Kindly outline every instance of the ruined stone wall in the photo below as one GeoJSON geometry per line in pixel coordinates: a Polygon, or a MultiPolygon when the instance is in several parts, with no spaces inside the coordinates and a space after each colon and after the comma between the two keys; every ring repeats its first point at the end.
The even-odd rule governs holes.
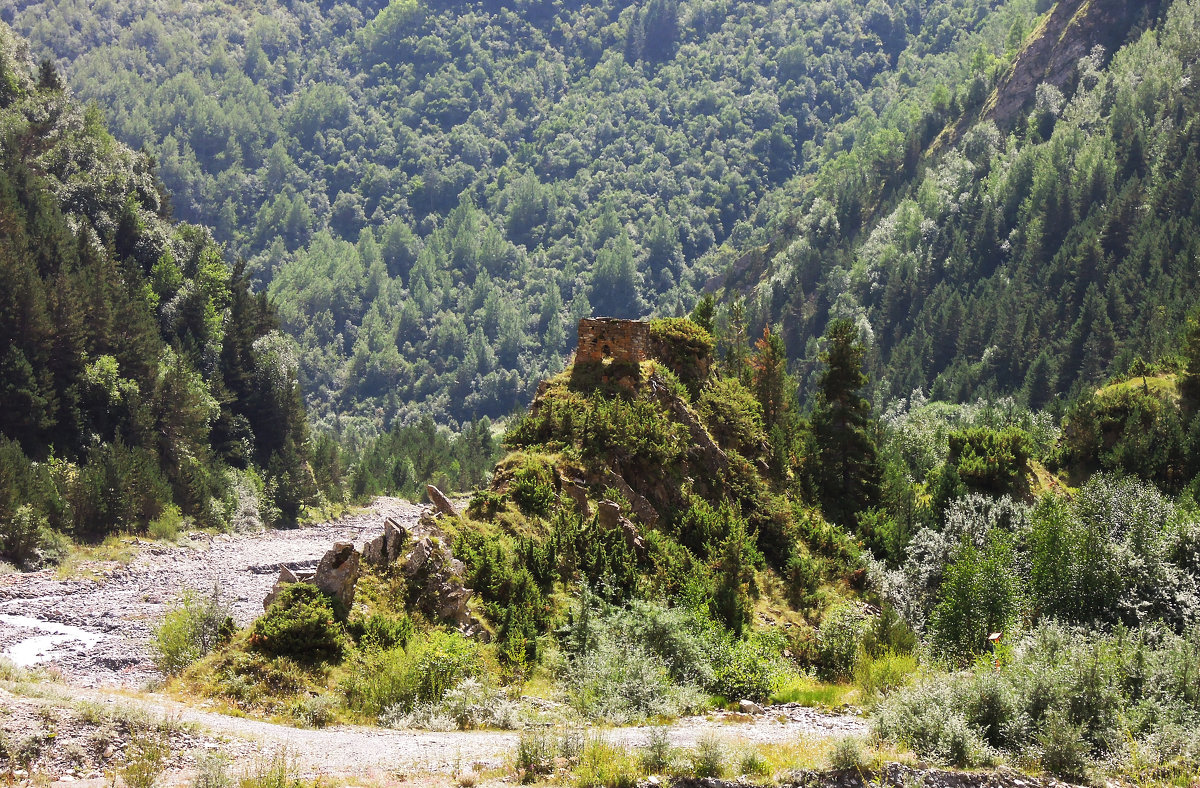
{"type": "Polygon", "coordinates": [[[578,346],[575,357],[575,363],[600,362],[609,358],[618,363],[639,363],[649,357],[649,322],[612,318],[582,318],[578,326],[578,346]]]}

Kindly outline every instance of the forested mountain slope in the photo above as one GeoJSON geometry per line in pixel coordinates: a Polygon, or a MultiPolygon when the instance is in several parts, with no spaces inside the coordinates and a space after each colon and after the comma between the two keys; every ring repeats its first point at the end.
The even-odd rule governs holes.
{"type": "Polygon", "coordinates": [[[208,224],[274,296],[285,330],[299,341],[304,388],[328,426],[365,432],[420,412],[458,419],[506,414],[527,402],[537,381],[560,366],[578,316],[672,314],[690,308],[702,283],[722,270],[733,249],[779,231],[826,161],[852,146],[872,151],[863,178],[908,177],[927,143],[962,110],[978,106],[1048,4],[1045,0],[838,0],[737,3],[709,0],[543,4],[378,2],[55,2],[16,0],[4,17],[58,63],[80,96],[102,106],[120,140],[153,153],[180,217],[208,224]]]}
{"type": "MultiPolygon", "coordinates": [[[[965,128],[959,140],[928,158],[913,179],[893,184],[890,192],[868,181],[855,186],[851,179],[863,154],[853,151],[829,166],[809,194],[794,231],[778,237],[733,284],[749,293],[751,322],[782,322],[792,348],[815,360],[817,338],[831,318],[852,316],[876,343],[875,375],[887,395],[904,395],[922,386],[936,398],[967,399],[994,394],[1020,394],[1036,409],[1058,394],[1079,394],[1128,366],[1138,354],[1150,360],[1174,352],[1186,312],[1195,305],[1198,207],[1195,198],[1200,129],[1197,123],[1197,3],[1166,3],[1159,17],[1143,5],[1145,34],[1132,25],[1132,42],[1109,58],[1100,48],[1077,61],[1077,73],[1059,89],[1045,82],[1033,86],[1032,106],[1004,127],[989,118],[965,128]]],[[[1077,49],[1069,27],[1048,43],[1033,35],[1025,49],[1077,49]]],[[[988,104],[1022,105],[1003,92],[1014,84],[1006,77],[988,104]]]]}
{"type": "Polygon", "coordinates": [[[23,564],[37,563],[62,546],[62,532],[88,540],[118,530],[143,530],[151,520],[191,515],[202,525],[293,520],[313,483],[306,462],[307,430],[291,353],[264,298],[252,295],[243,272],[228,265],[207,230],[167,220],[165,196],[148,157],[133,152],[108,134],[98,109],[83,110],[68,97],[52,65],[35,69],[26,45],[0,22],[0,403],[0,558],[23,564]]]}

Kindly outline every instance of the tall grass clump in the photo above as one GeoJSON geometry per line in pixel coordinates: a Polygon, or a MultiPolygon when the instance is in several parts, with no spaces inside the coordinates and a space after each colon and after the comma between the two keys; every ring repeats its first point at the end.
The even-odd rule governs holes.
{"type": "Polygon", "coordinates": [[[576,784],[582,788],[634,788],[637,784],[641,773],[636,755],[627,748],[610,743],[600,736],[587,739],[575,770],[576,784]]]}

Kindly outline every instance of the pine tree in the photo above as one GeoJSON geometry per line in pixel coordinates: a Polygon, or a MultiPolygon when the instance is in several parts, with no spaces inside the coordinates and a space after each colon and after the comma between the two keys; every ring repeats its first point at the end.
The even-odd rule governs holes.
{"type": "Polygon", "coordinates": [[[813,433],[819,453],[816,471],[818,490],[826,517],[841,524],[854,523],[857,513],[877,504],[881,474],[876,451],[870,403],[859,394],[869,380],[862,370],[866,349],[859,341],[857,327],[848,318],[831,321],[826,334],[828,349],[820,355],[826,369],[822,376],[813,417],[813,433]]]}
{"type": "Polygon", "coordinates": [[[784,417],[790,407],[791,382],[786,369],[787,356],[783,340],[780,334],[771,332],[770,327],[765,327],[763,332],[763,336],[756,344],[756,354],[752,361],[754,392],[762,408],[765,429],[769,432],[783,423],[784,417]]]}

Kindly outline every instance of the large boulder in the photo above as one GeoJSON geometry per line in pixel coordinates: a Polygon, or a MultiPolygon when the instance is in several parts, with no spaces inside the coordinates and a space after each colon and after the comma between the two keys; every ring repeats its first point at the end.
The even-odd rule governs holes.
{"type": "Polygon", "coordinates": [[[362,561],[369,565],[380,567],[387,565],[386,548],[386,534],[382,532],[364,543],[362,549],[362,561]]]}
{"type": "Polygon", "coordinates": [[[457,513],[449,500],[442,491],[432,484],[427,484],[427,494],[432,504],[439,514],[446,515],[452,517],[457,517],[457,513]]]}
{"type": "Polygon", "coordinates": [[[394,563],[402,554],[409,539],[409,532],[393,518],[385,519],[383,535],[385,559],[387,564],[394,563]]]}
{"type": "Polygon", "coordinates": [[[602,500],[597,505],[597,521],[600,527],[607,530],[619,528],[620,519],[620,506],[615,502],[608,500],[602,500]]]}
{"type": "Polygon", "coordinates": [[[356,585],[360,570],[360,557],[352,542],[335,542],[331,549],[324,555],[318,565],[312,581],[319,589],[341,603],[347,613],[352,607],[356,585]]]}

